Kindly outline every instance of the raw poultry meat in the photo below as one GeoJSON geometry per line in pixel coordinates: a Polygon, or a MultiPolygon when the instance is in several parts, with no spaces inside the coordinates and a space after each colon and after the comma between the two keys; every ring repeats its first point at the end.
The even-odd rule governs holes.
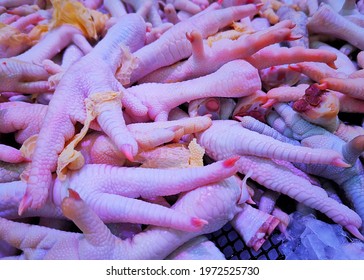
{"type": "Polygon", "coordinates": [[[364,98],[364,46],[363,39],[364,18],[362,1],[278,1],[138,0],[40,1],[22,0],[0,1],[0,256],[6,259],[220,259],[227,258],[203,237],[230,223],[248,247],[258,252],[272,234],[281,231],[286,237],[297,216],[280,201],[285,198],[295,208],[308,207],[321,212],[340,227],[358,243],[364,241],[364,182],[363,178],[364,132],[363,126],[364,98]],[[343,113],[356,115],[355,124],[343,119],[343,113]],[[333,196],[333,181],[339,186],[338,194],[333,196]],[[71,233],[71,221],[79,229],[71,233]]]}

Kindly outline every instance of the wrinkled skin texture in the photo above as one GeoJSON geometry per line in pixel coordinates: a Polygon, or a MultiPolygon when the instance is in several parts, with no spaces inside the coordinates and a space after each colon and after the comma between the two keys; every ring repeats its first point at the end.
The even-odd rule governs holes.
{"type": "Polygon", "coordinates": [[[247,6],[236,7],[232,7],[228,9],[207,12],[201,16],[195,17],[176,25],[163,34],[158,40],[133,54],[141,61],[137,70],[133,74],[131,78],[131,83],[136,81],[155,70],[161,67],[169,65],[189,56],[192,52],[190,43],[184,34],[193,31],[197,26],[203,38],[215,33],[221,28],[238,19],[255,14],[257,11],[256,5],[245,5],[247,6]],[[172,52],[175,47],[178,48],[172,52]],[[175,42],[179,42],[177,46],[175,42]]]}
{"type": "Polygon", "coordinates": [[[47,106],[39,104],[31,104],[23,102],[7,102],[3,103],[0,103],[0,120],[3,124],[0,129],[0,133],[7,133],[16,132],[15,138],[18,143],[22,144],[25,140],[34,135],[39,133],[41,127],[47,111],[47,106]]]}
{"type": "Polygon", "coordinates": [[[182,103],[201,98],[205,98],[213,96],[226,97],[240,97],[245,95],[249,95],[261,88],[261,84],[257,70],[244,60],[235,60],[225,64],[214,73],[198,78],[182,82],[166,84],[158,83],[146,83],[132,87],[128,89],[135,97],[141,100],[144,105],[148,108],[148,118],[160,121],[167,120],[169,111],[182,103]],[[175,95],[171,95],[170,92],[179,92],[175,95]]]}
{"type": "MultiPolygon", "coordinates": [[[[49,200],[54,202],[55,206],[47,201],[46,209],[26,212],[28,216],[38,215],[48,217],[59,216],[57,209],[61,204],[62,199],[66,196],[71,187],[80,193],[85,200],[104,222],[111,223],[124,222],[152,224],[188,231],[195,231],[201,228],[206,222],[196,217],[182,215],[178,212],[172,210],[168,207],[163,207],[155,203],[148,203],[134,198],[152,199],[160,195],[172,195],[191,190],[212,182],[216,182],[232,175],[237,171],[234,164],[238,158],[233,158],[222,162],[202,167],[176,169],[179,175],[175,177],[172,185],[170,179],[176,170],[136,168],[121,168],[104,165],[86,165],[80,171],[68,173],[67,178],[63,181],[56,179],[49,200]],[[88,184],[87,189],[81,187],[88,184]],[[105,181],[105,176],[110,179],[105,181]]],[[[17,217],[15,209],[19,204],[25,190],[25,184],[19,181],[6,184],[1,188],[2,202],[1,216],[9,218],[17,217]]]]}
{"type": "Polygon", "coordinates": [[[363,114],[361,95],[363,72],[363,56],[359,50],[362,24],[361,3],[353,1],[325,1],[331,6],[328,17],[322,17],[327,11],[315,1],[291,1],[295,6],[277,0],[261,1],[220,1],[209,4],[206,0],[70,1],[52,0],[52,5],[40,0],[30,6],[0,7],[0,21],[32,37],[34,46],[24,52],[14,45],[13,51],[19,55],[0,60],[0,161],[0,255],[12,259],[107,259],[111,258],[164,259],[194,237],[217,230],[230,220],[250,248],[258,250],[276,227],[284,233],[289,223],[296,223],[281,209],[280,193],[289,196],[290,206],[313,212],[317,209],[357,238],[362,239],[362,164],[358,157],[364,154],[363,128],[358,117],[355,124],[342,122],[340,112],[363,114]],[[294,117],[278,103],[298,101],[298,105],[290,103],[308,121],[318,124],[334,133],[309,125],[294,117]],[[336,181],[347,193],[347,199],[333,195],[335,190],[327,189],[324,177],[336,181]],[[73,220],[81,233],[71,233],[73,220]],[[234,173],[238,171],[246,177],[242,180],[234,173]],[[336,44],[335,37],[344,40],[336,44]]]}
{"type": "Polygon", "coordinates": [[[62,202],[62,212],[80,228],[83,233],[71,233],[38,226],[19,223],[0,218],[0,238],[25,252],[16,259],[73,259],[163,259],[185,242],[198,235],[212,232],[223,226],[228,221],[239,211],[237,204],[240,193],[240,189],[235,180],[223,181],[218,185],[212,185],[197,189],[182,196],[173,208],[183,213],[196,215],[206,220],[210,223],[197,233],[191,233],[160,227],[152,227],[130,239],[122,240],[114,236],[96,214],[76,195],[66,198],[62,202]],[[192,208],[188,206],[195,203],[200,207],[192,208]],[[206,199],[206,195],[213,196],[215,199],[206,199]],[[197,203],[200,199],[206,203],[197,203]]]}
{"type": "MultiPolygon", "coordinates": [[[[48,121],[41,129],[38,137],[30,171],[27,191],[19,209],[19,213],[24,212],[28,207],[37,208],[41,207],[47,197],[51,179],[51,172],[55,170],[56,166],[57,156],[63,149],[65,141],[69,140],[74,134],[74,124],[78,121],[83,123],[86,117],[84,103],[84,99],[94,93],[112,91],[118,93],[121,89],[114,75],[117,66],[117,62],[111,66],[108,63],[108,59],[120,49],[110,53],[105,57],[103,53],[102,44],[97,48],[74,64],[64,76],[57,88],[47,111],[46,117],[48,121]],[[89,68],[90,70],[87,76],[83,76],[83,69],[89,68]],[[64,99],[64,94],[70,97],[64,99]]],[[[121,107],[109,109],[99,115],[98,120],[105,132],[111,136],[119,149],[123,149],[123,145],[128,145],[135,155],[137,151],[137,144],[130,134],[121,140],[117,140],[119,134],[127,131],[121,115],[121,107]],[[120,119],[110,123],[114,114],[118,115],[120,119]],[[114,129],[116,122],[122,126],[118,129],[114,129]]],[[[118,40],[133,48],[139,48],[140,44],[130,32],[135,32],[142,35],[142,31],[136,32],[136,30],[143,29],[144,23],[136,16],[132,16],[124,18],[126,22],[130,22],[127,29],[121,29],[122,36],[118,40]]],[[[109,37],[104,37],[104,40],[116,40],[111,36],[115,36],[110,30],[109,37]]],[[[118,25],[114,25],[113,32],[117,32],[118,25]]],[[[125,26],[123,19],[119,24],[125,26]]],[[[143,37],[138,39],[143,42],[143,37]]]]}
{"type": "Polygon", "coordinates": [[[364,49],[363,33],[363,29],[338,13],[335,13],[329,5],[323,4],[315,13],[308,22],[307,28],[308,26],[309,31],[313,31],[317,33],[329,34],[337,38],[343,39],[357,47],[362,50],[364,49]]]}
{"type": "Polygon", "coordinates": [[[316,163],[348,166],[341,159],[340,153],[335,152],[328,150],[320,150],[318,149],[314,151],[306,147],[301,147],[281,142],[271,137],[265,135],[261,135],[253,131],[246,129],[239,124],[239,122],[228,120],[218,120],[213,122],[212,126],[210,128],[199,134],[198,139],[199,143],[204,147],[210,149],[210,156],[216,159],[216,155],[227,156],[231,156],[232,154],[247,155],[253,155],[263,157],[272,158],[296,162],[316,163]],[[241,146],[242,142],[247,144],[241,146]]]}
{"type": "MultiPolygon", "coordinates": [[[[241,159],[238,161],[239,171],[245,174],[249,174],[256,181],[269,189],[288,195],[297,200],[305,203],[309,206],[324,212],[328,216],[335,220],[338,223],[344,226],[357,237],[364,239],[357,230],[361,225],[361,219],[354,211],[343,205],[339,205],[327,196],[326,192],[319,188],[310,184],[306,179],[296,175],[289,169],[283,165],[278,164],[268,159],[272,157],[272,155],[261,157],[255,157],[251,155],[260,155],[248,150],[239,150],[235,144],[225,145],[223,137],[215,138],[208,134],[209,130],[207,130],[199,136],[199,143],[205,148],[208,155],[215,159],[222,159],[233,154],[238,154],[242,155],[241,159]]],[[[276,147],[274,155],[278,160],[279,149],[276,147]]],[[[216,125],[215,129],[219,128],[217,121],[210,129],[214,129],[214,125],[216,125]]],[[[243,129],[238,122],[235,126],[239,125],[239,129],[243,129]]],[[[254,147],[259,145],[258,143],[249,146],[254,147]]],[[[233,133],[230,125],[229,133],[233,133]]],[[[221,130],[218,135],[224,134],[221,130]]],[[[279,158],[280,159],[288,160],[288,158],[279,158]]],[[[229,132],[225,131],[225,134],[229,132]]]]}
{"type": "Polygon", "coordinates": [[[162,195],[163,196],[176,194],[196,188],[208,183],[218,181],[229,176],[233,175],[236,171],[234,164],[237,159],[233,159],[233,161],[229,160],[208,166],[191,168],[180,169],[178,176],[174,174],[175,170],[153,169],[143,168],[120,168],[103,165],[86,165],[81,171],[70,173],[65,181],[56,180],[54,188],[54,194],[53,199],[58,205],[67,193],[67,189],[72,187],[83,196],[85,200],[105,222],[128,222],[154,224],[187,230],[194,230],[200,226],[199,222],[194,220],[190,217],[186,218],[181,217],[170,220],[169,209],[164,209],[152,204],[148,204],[138,200],[132,200],[129,198],[151,198],[162,195]],[[83,185],[89,185],[87,189],[82,188],[83,185]],[[171,180],[171,176],[175,176],[172,184],[171,180]],[[110,179],[105,181],[105,176],[110,179]],[[130,209],[135,209],[131,214],[130,209]]]}
{"type": "Polygon", "coordinates": [[[24,62],[13,58],[6,59],[0,60],[0,75],[2,82],[0,88],[1,92],[14,91],[12,92],[31,93],[48,92],[50,87],[48,81],[46,81],[49,76],[48,72],[40,66],[28,62],[24,62]]]}
{"type": "MultiPolygon", "coordinates": [[[[328,147],[342,152],[347,161],[351,163],[352,167],[348,168],[332,167],[334,166],[327,167],[320,165],[298,165],[301,169],[308,173],[320,175],[333,180],[340,185],[345,192],[348,199],[353,206],[355,210],[363,220],[363,186],[363,167],[358,157],[362,151],[362,147],[358,147],[351,142],[347,143],[324,129],[313,125],[300,118],[290,107],[284,104],[279,104],[276,108],[278,112],[282,117],[289,128],[293,130],[295,138],[308,147],[328,147]]],[[[360,229],[363,233],[363,228],[360,229]]],[[[359,146],[361,141],[358,142],[359,146]]]]}

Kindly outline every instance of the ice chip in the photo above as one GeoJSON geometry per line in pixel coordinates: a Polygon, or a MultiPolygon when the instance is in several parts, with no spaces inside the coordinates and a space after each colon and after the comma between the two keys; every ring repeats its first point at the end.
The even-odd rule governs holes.
{"type": "Polygon", "coordinates": [[[336,224],[329,224],[319,220],[317,220],[315,216],[311,214],[305,216],[298,212],[291,213],[291,222],[287,230],[288,235],[293,238],[286,238],[282,237],[283,242],[279,250],[286,256],[286,259],[322,259],[330,260],[349,259],[364,259],[364,243],[358,240],[349,239],[347,234],[341,226],[336,224]]]}
{"type": "Polygon", "coordinates": [[[341,240],[337,237],[333,228],[334,225],[331,225],[318,220],[312,220],[308,221],[306,225],[311,229],[322,242],[324,244],[333,248],[340,248],[342,244],[341,240]]]}
{"type": "Polygon", "coordinates": [[[308,259],[317,260],[323,259],[327,259],[325,252],[325,245],[319,237],[319,236],[314,233],[309,229],[307,229],[308,232],[305,237],[302,241],[302,243],[306,248],[308,252],[308,259]]]}
{"type": "Polygon", "coordinates": [[[355,260],[364,260],[364,243],[359,241],[355,241],[357,242],[353,242],[345,244],[342,248],[343,248],[343,252],[347,257],[348,259],[355,260]]]}

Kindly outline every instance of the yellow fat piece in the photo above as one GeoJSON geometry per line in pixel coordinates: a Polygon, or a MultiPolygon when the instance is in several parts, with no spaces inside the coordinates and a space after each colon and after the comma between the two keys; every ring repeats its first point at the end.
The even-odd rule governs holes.
{"type": "Polygon", "coordinates": [[[32,46],[33,45],[37,44],[44,34],[45,35],[49,30],[49,26],[46,24],[40,24],[36,26],[29,32],[29,34],[28,35],[32,42],[32,46]]]}
{"type": "Polygon", "coordinates": [[[233,22],[231,25],[232,29],[224,31],[221,31],[207,38],[207,43],[209,47],[212,47],[213,43],[224,39],[235,40],[239,39],[240,37],[244,35],[248,35],[254,33],[254,31],[251,26],[243,22],[233,22]]]}
{"type": "Polygon", "coordinates": [[[20,147],[20,151],[23,157],[31,159],[34,152],[36,143],[36,142],[38,138],[38,134],[35,134],[24,141],[21,148],[20,147]]]}
{"type": "Polygon", "coordinates": [[[52,29],[65,24],[69,24],[74,26],[81,30],[86,38],[92,38],[96,40],[98,38],[98,34],[104,29],[105,24],[108,19],[108,16],[96,11],[91,10],[85,7],[82,3],[74,1],[66,0],[51,0],[52,4],[54,8],[53,14],[52,25],[52,29]]]}
{"type": "Polygon", "coordinates": [[[137,69],[139,65],[139,59],[131,54],[129,47],[125,46],[126,45],[121,45],[121,49],[123,50],[123,54],[121,57],[120,66],[117,70],[115,75],[117,80],[123,85],[127,85],[130,83],[130,79],[131,75],[135,69],[137,69]]]}
{"type": "MultiPolygon", "coordinates": [[[[24,141],[20,149],[21,155],[26,158],[31,159],[33,155],[35,149],[37,138],[38,140],[38,134],[35,134],[24,141]]],[[[20,175],[20,177],[21,181],[26,182],[28,181],[30,169],[30,163],[20,175]]]]}
{"type": "Polygon", "coordinates": [[[190,153],[189,162],[189,166],[192,167],[196,167],[203,166],[203,157],[205,153],[205,149],[197,143],[196,138],[195,138],[193,139],[192,139],[188,146],[189,151],[190,153]]]}
{"type": "Polygon", "coordinates": [[[241,32],[236,30],[226,30],[228,31],[223,31],[219,32],[214,35],[208,37],[207,39],[207,43],[209,47],[213,47],[211,46],[216,42],[224,39],[235,40],[236,40],[244,34],[244,33],[241,32]]]}
{"type": "Polygon", "coordinates": [[[28,34],[23,33],[19,30],[18,29],[6,24],[0,22],[0,41],[4,46],[5,44],[10,48],[18,48],[24,45],[31,46],[32,44],[31,38],[29,38],[28,34]]]}
{"type": "Polygon", "coordinates": [[[180,168],[184,168],[188,167],[189,156],[189,151],[184,144],[175,143],[169,144],[151,149],[153,150],[144,151],[137,155],[136,160],[143,163],[140,167],[147,168],[156,168],[165,169],[180,168]]]}
{"type": "Polygon", "coordinates": [[[84,137],[87,133],[91,123],[102,111],[106,111],[104,106],[113,103],[117,103],[117,106],[121,106],[121,99],[122,95],[121,92],[108,91],[106,92],[92,93],[89,97],[85,99],[86,115],[86,119],[83,127],[79,133],[75,135],[71,141],[67,145],[60,155],[59,155],[57,167],[57,175],[59,180],[65,180],[68,169],[75,170],[80,169],[85,163],[84,159],[81,153],[75,149],[78,144],[84,137]]]}
{"type": "Polygon", "coordinates": [[[203,166],[203,158],[205,151],[196,141],[195,137],[189,144],[187,148],[185,144],[179,143],[168,144],[151,150],[142,152],[137,156],[136,160],[143,163],[140,167],[147,168],[160,168],[164,169],[179,168],[183,168],[196,167],[203,166]]]}

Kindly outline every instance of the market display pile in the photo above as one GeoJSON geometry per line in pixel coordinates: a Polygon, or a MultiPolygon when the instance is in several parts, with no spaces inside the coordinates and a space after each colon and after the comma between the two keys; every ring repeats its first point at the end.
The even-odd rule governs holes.
{"type": "Polygon", "coordinates": [[[364,257],[364,172],[362,163],[364,148],[364,1],[274,0],[257,1],[231,0],[216,1],[200,0],[114,0],[63,1],[59,0],[0,0],[0,257],[10,259],[222,259],[226,257],[204,235],[215,232],[229,222],[247,246],[258,251],[273,232],[280,231],[285,237],[283,249],[287,259],[359,259],[364,257]]]}

